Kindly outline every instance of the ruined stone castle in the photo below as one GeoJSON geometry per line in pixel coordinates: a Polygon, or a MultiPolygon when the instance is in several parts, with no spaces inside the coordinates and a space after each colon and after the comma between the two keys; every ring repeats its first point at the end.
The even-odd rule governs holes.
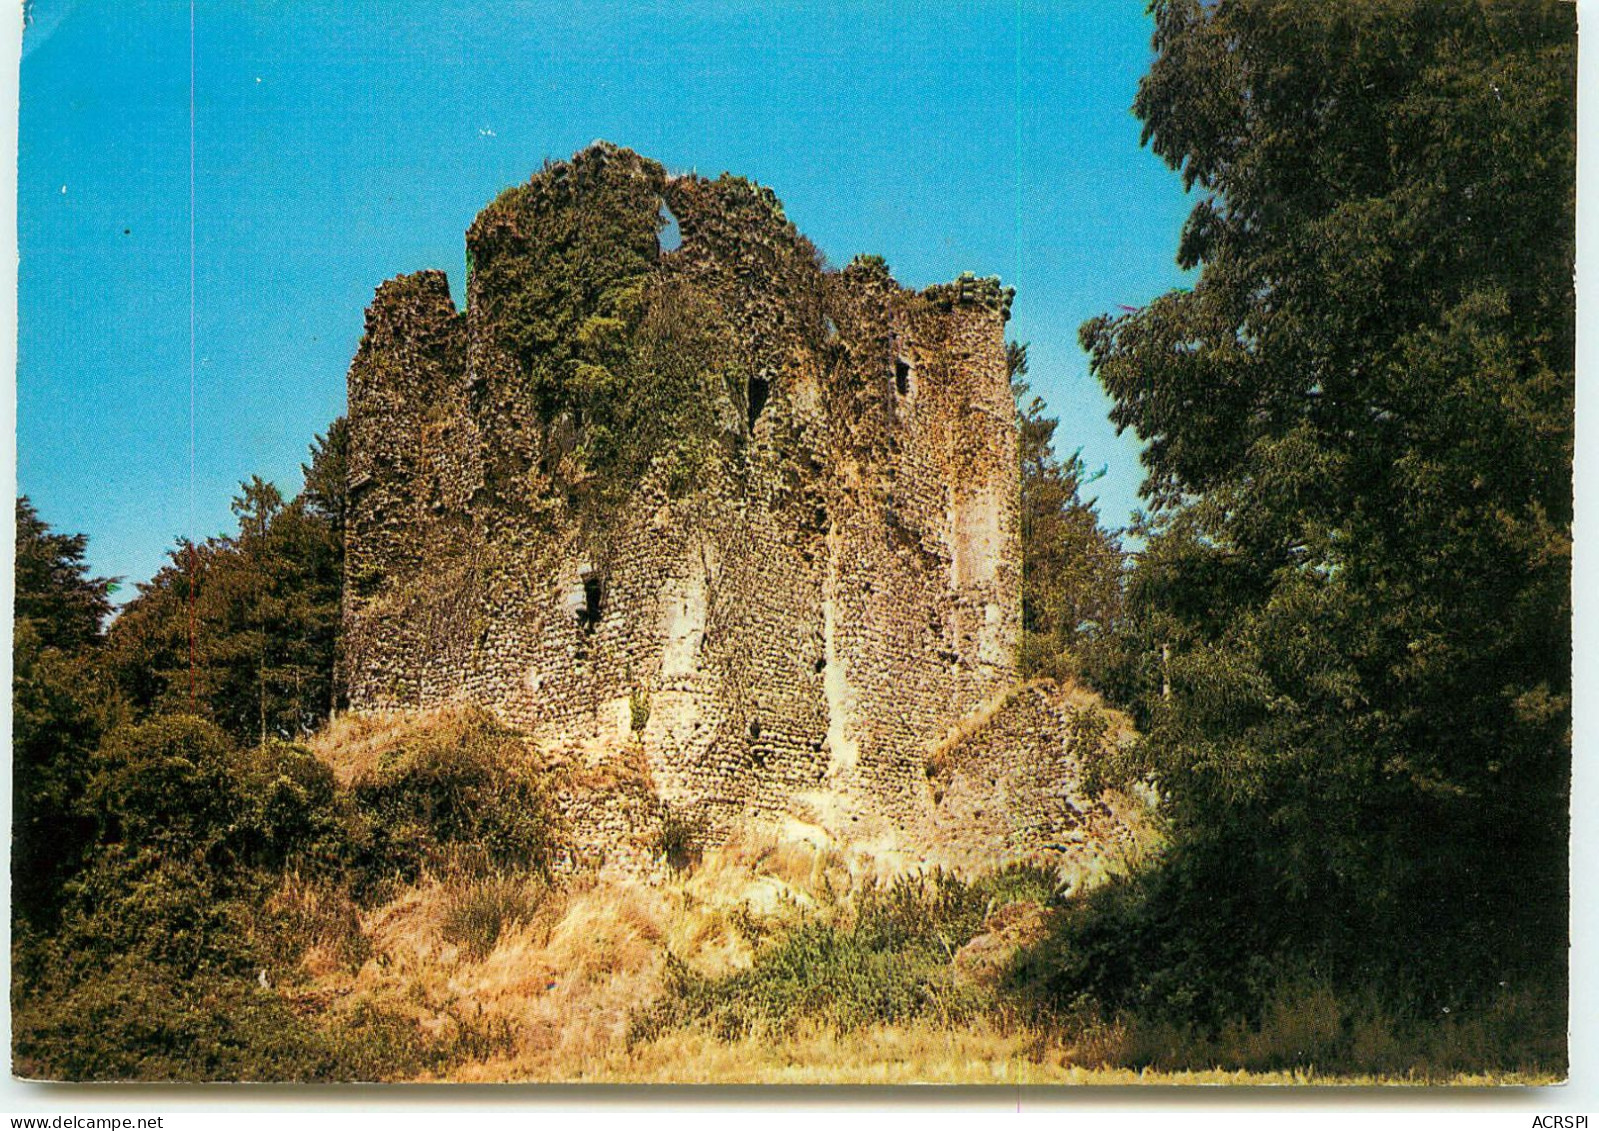
{"type": "Polygon", "coordinates": [[[830,834],[912,852],[951,835],[984,852],[1091,841],[1113,817],[1077,796],[1072,709],[1037,687],[1014,691],[1021,608],[1017,432],[1003,336],[1012,294],[995,280],[967,277],[918,292],[901,287],[875,257],[833,270],[787,219],[773,193],[740,178],[675,175],[630,151],[599,143],[496,198],[467,231],[466,310],[457,310],[442,272],[400,276],[379,286],[348,380],[350,464],[345,635],[349,703],[357,712],[482,704],[602,784],[566,805],[591,838],[618,836],[669,806],[722,830],[754,816],[826,827],[830,834]]]}

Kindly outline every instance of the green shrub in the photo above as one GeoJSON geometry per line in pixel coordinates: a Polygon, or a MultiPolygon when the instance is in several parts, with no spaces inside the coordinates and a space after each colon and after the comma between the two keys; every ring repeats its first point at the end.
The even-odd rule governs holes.
{"type": "Polygon", "coordinates": [[[85,810],[94,822],[96,836],[77,875],[63,889],[63,913],[57,936],[67,960],[89,973],[115,957],[128,956],[171,968],[180,977],[202,973],[241,974],[261,966],[255,943],[261,905],[279,873],[290,864],[311,874],[337,874],[350,850],[350,807],[340,799],[331,772],[303,749],[276,742],[239,753],[216,726],[193,717],[169,716],[112,730],[100,747],[85,793],[85,810]]]}
{"type": "Polygon", "coordinates": [[[119,844],[131,851],[146,848],[202,859],[221,866],[282,868],[292,861],[301,866],[334,869],[347,852],[349,817],[330,769],[306,749],[274,740],[253,749],[238,751],[222,731],[209,722],[189,716],[164,716],[113,730],[101,745],[86,791],[85,808],[96,821],[100,845],[119,844]]]}
{"type": "Polygon", "coordinates": [[[340,870],[349,851],[350,813],[346,798],[341,797],[332,769],[305,748],[271,739],[260,747],[240,753],[235,760],[234,787],[239,791],[239,855],[250,864],[277,869],[292,865],[308,873],[333,874],[340,870]]]}
{"type": "Polygon", "coordinates": [[[211,723],[190,716],[170,716],[114,729],[102,743],[95,761],[96,770],[87,786],[86,806],[98,822],[100,842],[158,846],[166,850],[211,852],[236,823],[238,795],[233,774],[233,746],[225,734],[211,723]]]}
{"type": "Polygon", "coordinates": [[[14,1071],[28,1078],[70,1081],[371,1081],[401,1078],[444,1066],[457,1056],[452,1042],[431,1040],[407,1019],[368,1007],[325,1029],[296,1016],[280,997],[246,979],[210,975],[178,979],[168,968],[129,958],[104,968],[97,976],[25,999],[14,1011],[14,1071]]]}
{"type": "Polygon", "coordinates": [[[199,857],[115,844],[101,847],[92,862],[68,888],[69,898],[57,938],[62,952],[61,963],[80,976],[93,977],[107,964],[125,955],[170,968],[175,976],[188,977],[204,973],[237,974],[252,972],[261,963],[251,941],[255,905],[261,896],[264,877],[250,870],[228,871],[211,868],[199,857]]]}
{"type": "Polygon", "coordinates": [[[375,772],[354,782],[351,792],[362,822],[362,845],[355,862],[359,887],[369,894],[386,881],[413,883],[423,875],[483,875],[498,870],[547,874],[556,836],[550,803],[519,736],[478,712],[409,738],[381,758],[375,772]]]}

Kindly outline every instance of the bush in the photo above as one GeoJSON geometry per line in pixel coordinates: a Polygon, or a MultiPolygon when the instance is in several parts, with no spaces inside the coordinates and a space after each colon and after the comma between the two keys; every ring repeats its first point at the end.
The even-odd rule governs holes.
{"type": "Polygon", "coordinates": [[[252,865],[280,869],[293,865],[310,873],[333,874],[340,870],[349,850],[351,811],[346,799],[340,795],[332,769],[305,748],[271,739],[260,747],[241,753],[235,760],[234,782],[239,794],[240,857],[252,865]]]}
{"type": "Polygon", "coordinates": [[[991,913],[999,908],[1012,903],[1035,903],[1047,906],[1056,899],[1060,885],[1059,877],[1053,870],[1035,865],[1013,864],[999,870],[982,875],[972,883],[973,890],[987,899],[987,913],[991,913]]]}
{"type": "Polygon", "coordinates": [[[480,961],[489,955],[505,929],[529,920],[538,907],[538,894],[530,890],[527,881],[503,876],[493,876],[469,881],[450,889],[441,917],[440,932],[444,939],[459,946],[463,954],[473,960],[480,961]]]}
{"type": "Polygon", "coordinates": [[[332,771],[305,749],[275,740],[251,750],[237,751],[225,734],[211,723],[190,716],[167,716],[113,730],[102,743],[86,793],[86,810],[95,819],[100,845],[119,844],[131,851],[147,848],[203,860],[221,866],[282,868],[292,861],[331,870],[347,852],[349,815],[338,794],[332,771]]]}
{"type": "Polygon", "coordinates": [[[430,1039],[408,1020],[369,1006],[324,1029],[296,1016],[280,997],[246,979],[210,975],[178,979],[169,968],[127,958],[74,985],[52,988],[20,1004],[14,1014],[14,1072],[27,1078],[66,1081],[376,1081],[408,1077],[428,1069],[441,1070],[467,1050],[460,1039],[430,1039]]]}
{"type": "Polygon", "coordinates": [[[635,688],[629,695],[630,731],[635,734],[642,732],[646,727],[650,714],[650,695],[647,688],[635,688]]]}
{"type": "Polygon", "coordinates": [[[88,784],[86,805],[98,822],[99,841],[207,854],[219,846],[236,824],[239,795],[233,775],[233,745],[214,724],[190,716],[172,716],[114,729],[102,743],[96,761],[96,771],[88,784]]]}
{"type": "Polygon", "coordinates": [[[655,853],[664,860],[674,872],[684,872],[698,865],[703,855],[703,845],[705,830],[703,822],[678,811],[667,808],[664,813],[653,846],[655,853]]]}
{"type": "Polygon", "coordinates": [[[1074,1034],[1081,1054],[1117,1066],[1166,1070],[1224,1068],[1257,1071],[1306,1070],[1351,1074],[1411,1074],[1431,1079],[1465,1071],[1564,1071],[1566,1015],[1563,986],[1549,986],[1536,974],[1507,972],[1496,993],[1439,993],[1443,970],[1420,979],[1399,959],[1385,973],[1368,961],[1340,966],[1337,950],[1292,949],[1270,932],[1270,910],[1251,903],[1246,889],[1200,891],[1182,853],[1151,869],[1114,879],[1063,908],[1046,939],[1016,954],[1004,986],[1039,1023],[1074,1034]],[[1260,923],[1253,931],[1239,930],[1238,923],[1260,923]]]}
{"type": "Polygon", "coordinates": [[[101,745],[83,804],[97,832],[79,872],[63,889],[63,914],[58,933],[64,956],[89,975],[115,957],[130,956],[170,968],[178,975],[247,973],[261,965],[254,946],[259,909],[277,874],[292,864],[311,872],[335,873],[349,850],[349,811],[338,796],[332,773],[306,751],[279,742],[239,753],[216,726],[195,718],[172,716],[114,729],[101,745]]]}
{"type": "Polygon", "coordinates": [[[410,736],[380,758],[376,770],[353,783],[352,794],[362,820],[364,844],[356,863],[358,885],[368,894],[386,882],[413,883],[424,874],[481,876],[500,869],[547,875],[556,835],[551,807],[520,738],[483,713],[473,713],[410,736]]]}
{"type": "Polygon", "coordinates": [[[254,903],[260,898],[263,878],[254,872],[221,872],[192,857],[112,844],[101,849],[93,862],[69,888],[69,902],[57,937],[63,952],[61,961],[79,976],[93,978],[109,963],[125,955],[170,968],[176,976],[252,973],[261,964],[251,941],[254,903]]]}
{"type": "MultiPolygon", "coordinates": [[[[57,930],[20,936],[14,954],[15,1063],[19,1072],[50,1079],[233,1080],[372,1080],[407,1076],[509,1049],[514,1037],[508,1022],[460,1018],[431,1038],[406,1019],[367,1008],[328,1025],[308,1023],[258,980],[264,972],[291,980],[307,949],[321,946],[338,963],[357,968],[371,952],[352,897],[375,892],[384,878],[416,879],[425,869],[449,875],[485,875],[498,867],[544,870],[551,837],[547,803],[514,735],[481,716],[467,717],[403,743],[351,791],[340,790],[331,770],[303,748],[276,741],[239,752],[216,726],[193,717],[167,716],[111,730],[92,759],[80,809],[93,837],[73,878],[62,887],[57,930]]],[[[467,884],[444,926],[474,956],[486,955],[507,925],[531,914],[532,900],[519,883],[497,879],[467,884]]]]}

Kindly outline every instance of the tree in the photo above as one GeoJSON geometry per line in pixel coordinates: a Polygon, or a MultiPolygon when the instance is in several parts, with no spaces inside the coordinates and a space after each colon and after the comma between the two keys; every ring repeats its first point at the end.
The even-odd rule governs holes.
{"type": "Polygon", "coordinates": [[[325,436],[316,436],[311,447],[311,463],[302,465],[303,483],[301,497],[308,515],[327,524],[328,528],[342,539],[348,507],[348,428],[346,418],[341,416],[331,424],[325,436]]]}
{"type": "Polygon", "coordinates": [[[1146,734],[1130,772],[1153,774],[1165,792],[1175,838],[1164,895],[1171,941],[1186,929],[1227,941],[1207,957],[1216,982],[1242,986],[1247,964],[1294,953],[1348,978],[1414,987],[1435,1008],[1470,1000],[1507,981],[1558,986],[1564,967],[1570,704],[1570,551],[1574,325],[1574,11],[1561,3],[1334,2],[1155,0],[1155,59],[1134,103],[1148,144],[1198,192],[1177,256],[1199,279],[1126,316],[1094,318],[1081,331],[1093,370],[1116,401],[1111,419],[1145,441],[1146,546],[1129,581],[1127,635],[1106,677],[1132,704],[1146,734]]]}
{"type": "Polygon", "coordinates": [[[53,533],[26,496],[20,496],[16,505],[15,621],[29,625],[39,646],[71,651],[99,643],[105,619],[109,616],[111,579],[89,577],[85,557],[88,536],[53,533]]]}
{"type": "Polygon", "coordinates": [[[46,926],[59,909],[60,885],[74,867],[92,829],[77,807],[88,775],[90,753],[116,714],[114,698],[107,694],[96,665],[102,638],[102,625],[110,610],[111,579],[90,577],[85,560],[87,536],[53,533],[25,495],[16,502],[16,580],[13,640],[13,731],[12,740],[13,812],[12,892],[14,921],[46,926]]]}
{"type": "Polygon", "coordinates": [[[336,658],[343,580],[344,466],[347,435],[342,418],[314,443],[303,493],[286,503],[276,487],[253,476],[232,504],[240,526],[237,534],[196,543],[181,540],[165,565],[119,616],[110,634],[110,659],[118,680],[136,709],[145,714],[196,714],[215,722],[240,743],[299,737],[319,726],[337,703],[336,658]]]}
{"type": "Polygon", "coordinates": [[[1026,343],[1007,343],[1007,363],[1017,406],[1021,471],[1021,531],[1023,574],[1023,632],[1021,664],[1024,675],[1073,676],[1082,674],[1082,653],[1110,630],[1119,609],[1123,555],[1115,536],[1100,527],[1094,500],[1083,501],[1079,493],[1087,472],[1078,452],[1062,461],[1052,447],[1058,420],[1046,416],[1044,400],[1032,394],[1024,378],[1028,370],[1026,343]]]}

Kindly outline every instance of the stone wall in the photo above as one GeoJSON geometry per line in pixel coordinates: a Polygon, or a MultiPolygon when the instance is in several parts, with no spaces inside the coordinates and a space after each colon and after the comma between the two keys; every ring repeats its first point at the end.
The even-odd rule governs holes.
{"type": "Polygon", "coordinates": [[[1013,688],[965,720],[944,741],[929,751],[925,766],[931,804],[923,810],[916,840],[933,847],[941,863],[958,868],[980,867],[995,860],[1036,858],[1062,862],[1080,877],[1096,876],[1137,854],[1142,800],[1111,791],[1096,795],[1085,786],[1084,767],[1133,735],[1125,717],[1103,708],[1091,694],[1041,681],[1013,688]]]}
{"type": "MultiPolygon", "coordinates": [[[[830,271],[768,190],[734,177],[674,176],[631,152],[600,144],[500,195],[468,230],[467,311],[456,313],[440,272],[401,277],[380,286],[350,375],[351,495],[345,618],[352,709],[372,711],[474,701],[526,730],[555,756],[598,772],[624,758],[663,806],[694,814],[715,834],[757,813],[817,824],[833,835],[907,847],[949,835],[954,808],[935,813],[926,759],[959,721],[1013,684],[1021,608],[1016,424],[1003,347],[1010,292],[971,276],[919,293],[900,287],[877,259],[830,271]],[[656,240],[669,210],[682,244],[664,251],[656,240]]],[[[973,827],[1016,819],[1007,844],[1056,835],[1022,811],[971,804],[973,827]]],[[[601,841],[640,806],[573,802],[601,841]]],[[[1058,757],[1042,770],[1006,769],[1010,792],[1058,788],[1058,757]]],[[[1021,766],[1038,747],[1009,745],[994,758],[1021,766]]]]}
{"type": "Polygon", "coordinates": [[[425,681],[440,665],[419,662],[419,649],[441,634],[428,631],[415,582],[429,572],[424,567],[439,528],[461,512],[460,471],[451,476],[474,446],[460,437],[457,407],[464,374],[465,331],[442,272],[430,271],[392,279],[381,285],[366,317],[365,333],[348,376],[348,416],[352,423],[349,458],[350,515],[346,549],[345,622],[346,677],[352,703],[367,708],[415,705],[428,698],[425,681]]]}

